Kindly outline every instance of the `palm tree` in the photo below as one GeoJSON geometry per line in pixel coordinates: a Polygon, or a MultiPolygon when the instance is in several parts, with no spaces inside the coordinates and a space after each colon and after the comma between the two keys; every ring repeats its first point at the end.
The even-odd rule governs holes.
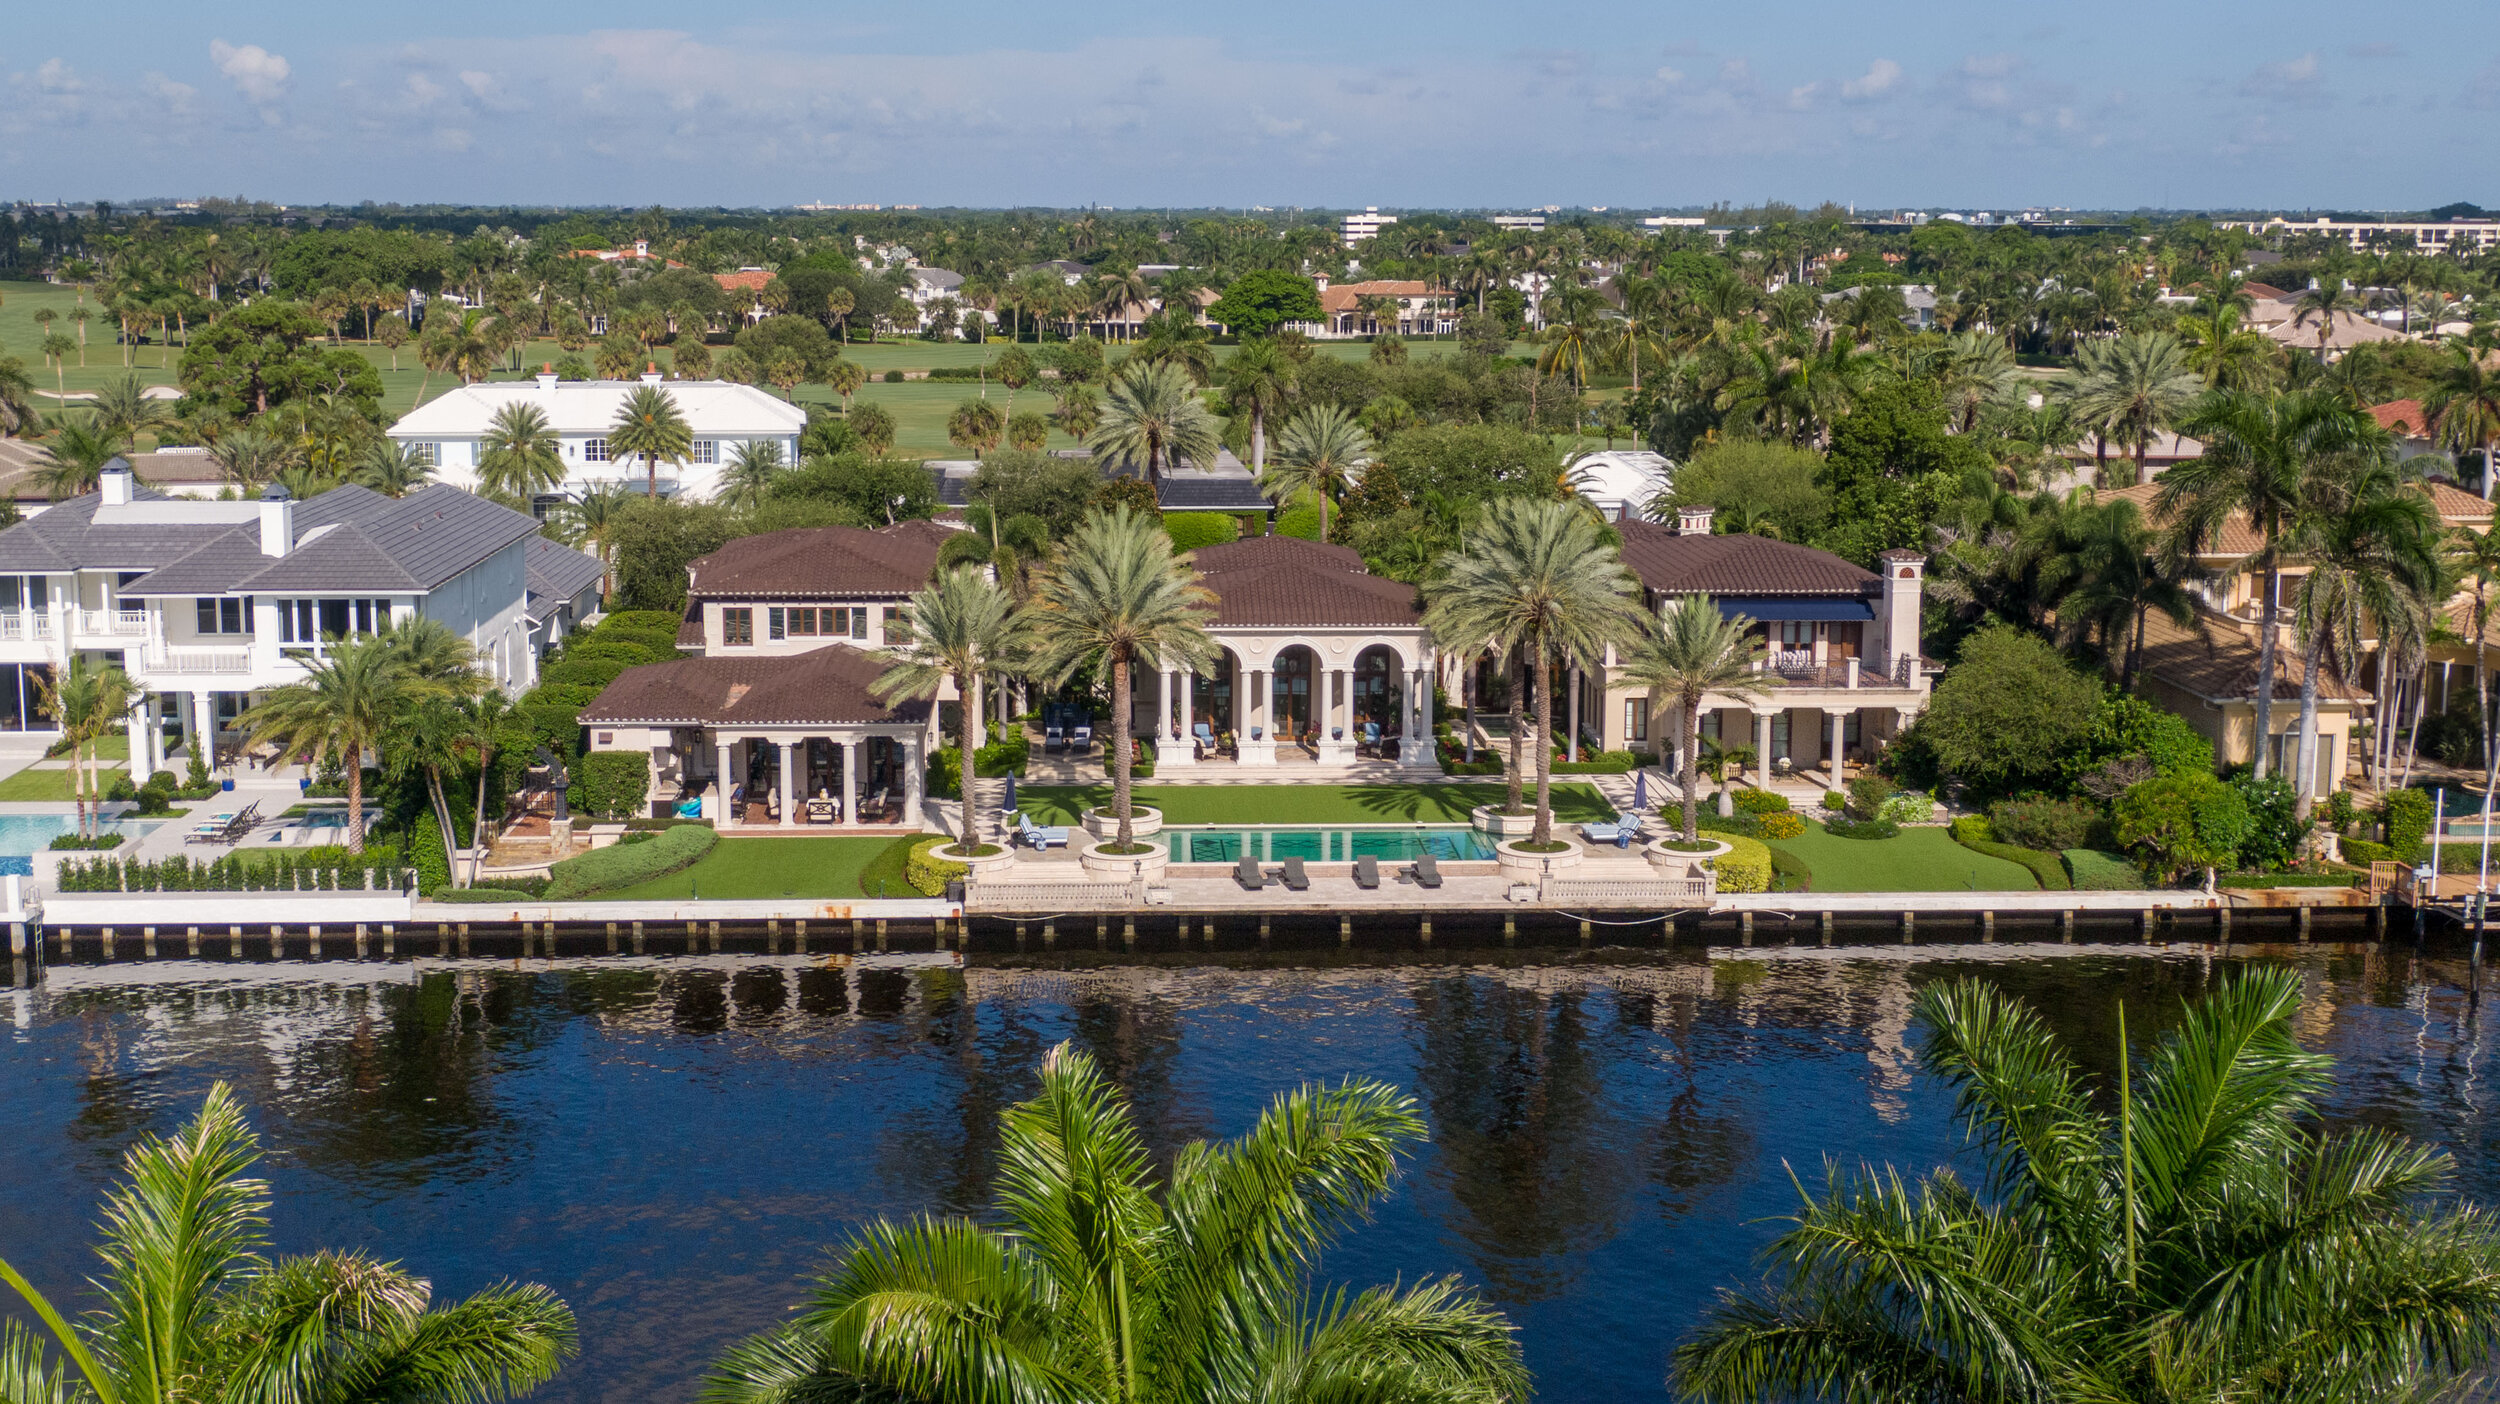
{"type": "Polygon", "coordinates": [[[724,501],[751,509],[761,504],[787,466],[779,440],[762,439],[742,441],[736,447],[721,476],[720,497],[724,501]]]}
{"type": "Polygon", "coordinates": [[[1339,405],[1328,403],[1311,406],[1288,423],[1280,436],[1277,464],[1260,476],[1257,486],[1282,508],[1305,492],[1318,500],[1321,516],[1321,543],[1329,540],[1329,514],[1331,503],[1349,489],[1355,475],[1374,452],[1370,437],[1359,423],[1339,405]]]}
{"type": "Polygon", "coordinates": [[[2065,398],[2075,419],[2107,441],[2132,447],[2135,461],[2134,482],[2145,483],[2148,446],[2193,406],[2203,385],[2189,366],[2178,338],[2164,332],[2127,333],[2100,345],[2068,387],[2065,398]]]}
{"type": "Polygon", "coordinates": [[[2276,346],[2261,333],[2242,327],[2245,308],[2229,300],[2201,299],[2179,323],[2188,366],[2199,374],[2206,389],[2262,390],[2272,380],[2276,346]]]}
{"type": "Polygon", "coordinates": [[[961,807],[956,848],[959,856],[971,856],[980,843],[975,818],[975,776],[980,720],[978,698],[981,678],[1012,666],[1019,651],[1019,619],[1012,596],[978,566],[962,564],[942,574],[934,583],[913,596],[908,607],[911,626],[908,642],[876,652],[887,666],[870,687],[881,700],[935,699],[943,685],[951,681],[958,692],[961,807]]]}
{"type": "Polygon", "coordinates": [[[430,459],[409,450],[406,445],[386,438],[377,438],[369,441],[349,481],[395,499],[428,485],[433,469],[430,459]]]}
{"type": "Polygon", "coordinates": [[[2317,791],[2315,759],[2317,709],[2322,672],[2331,665],[2346,677],[2354,674],[2377,639],[2365,639],[2373,625],[2410,616],[2426,618],[2449,597],[2439,517],[2428,496],[2407,486],[2394,464],[2392,447],[2383,441],[2371,448],[2338,456],[2314,479],[2309,507],[2302,515],[2295,550],[2309,566],[2295,593],[2295,619],[2301,640],[2303,665],[2295,785],[2298,818],[2307,819],[2317,791]]]}
{"type": "Polygon", "coordinates": [[[460,1301],[437,1305],[428,1282],[357,1250],[267,1258],[268,1184],[247,1174],[260,1157],[259,1145],[230,1086],[213,1084],[199,1112],[170,1138],[145,1137],[124,1156],[124,1179],[104,1201],[102,1307],[73,1324],[19,1273],[0,1261],[0,1275],[39,1317],[68,1364],[50,1360],[42,1336],[11,1323],[0,1330],[0,1395],[17,1404],[174,1404],[205,1399],[317,1399],[342,1404],[479,1404],[521,1397],[549,1379],[575,1351],[575,1321],[568,1307],[541,1285],[498,1283],[460,1301]]]}
{"type": "Polygon", "coordinates": [[[1221,380],[1237,411],[1249,417],[1252,475],[1264,476],[1266,465],[1266,425],[1268,417],[1282,406],[1297,377],[1298,365],[1280,352],[1271,338],[1245,339],[1232,357],[1221,367],[1221,380]]]}
{"type": "Polygon", "coordinates": [[[124,441],[89,420],[73,420],[62,414],[52,418],[44,445],[50,464],[37,475],[50,500],[57,502],[96,491],[104,467],[121,455],[124,441]]]}
{"type": "Polygon", "coordinates": [[[2318,356],[2324,360],[2337,315],[2356,316],[2366,305],[2361,295],[2346,287],[2341,276],[2331,273],[2299,294],[2294,303],[2293,327],[2297,329],[2314,320],[2317,324],[2318,356]]]}
{"type": "Polygon", "coordinates": [[[2495,373],[2489,355],[2462,339],[2451,339],[2446,357],[2433,372],[2431,392],[2424,397],[2424,413],[2442,446],[2459,455],[2478,450],[2482,460],[2481,488],[2486,501],[2493,497],[2493,461],[2495,440],[2500,440],[2500,373],[2495,373]]]}
{"type": "Polygon", "coordinates": [[[846,413],[846,422],[871,457],[882,458],[893,449],[897,427],[894,417],[883,405],[871,401],[861,403],[846,413]]]}
{"type": "Polygon", "coordinates": [[[561,440],[540,405],[514,401],[497,409],[479,446],[478,473],[481,491],[526,503],[540,493],[550,492],[566,478],[561,455],[561,440]]]}
{"type": "Polygon", "coordinates": [[[56,398],[66,402],[65,367],[66,357],[79,349],[78,344],[62,333],[55,332],[44,335],[40,342],[40,349],[43,356],[52,362],[56,372],[56,398]]]}
{"type": "Polygon", "coordinates": [[[1053,687],[1086,670],[1111,687],[1116,845],[1121,853],[1132,851],[1132,674],[1139,661],[1200,672],[1212,665],[1217,650],[1204,631],[1214,617],[1213,598],[1185,556],[1176,556],[1159,520],[1121,505],[1093,513],[1071,533],[1058,557],[1041,574],[1029,623],[1032,638],[1029,668],[1053,687]]]}
{"type": "Polygon", "coordinates": [[[713,1370],[704,1404],[783,1404],[830,1399],[1108,1401],[1129,1404],[1208,1398],[1504,1403],[1525,1399],[1528,1383],[1509,1323],[1451,1278],[1369,1290],[1350,1298],[1305,1280],[1323,1247],[1386,1193],[1401,1155],[1425,1134],[1415,1101],[1373,1081],[1305,1086],[1276,1098],[1246,1135],[1229,1143],[1191,1143],[1161,1173],[1125,1097],[1089,1056],[1063,1043],[1044,1057],[1037,1096],[1005,1113],[996,1227],[963,1219],[880,1220],[854,1237],[795,1321],[735,1346],[713,1370]]]}
{"type": "Polygon", "coordinates": [[[2491,1268],[2500,1243],[2479,1210],[2436,1200],[2453,1171],[2448,1155],[2376,1127],[2325,1133],[2316,1108],[2333,1060],[2303,1051],[2291,1027],[2301,1001],[2297,971],[2260,968],[2185,1007],[2180,1026],[2137,1068],[2119,1006],[2119,1065],[2114,1103],[2062,1053],[2040,1015],[1976,978],[1929,984],[1912,1003],[1923,1068],[1948,1082],[1986,1170],[1977,1187],[1944,1168],[1910,1183],[1896,1170],[1833,1170],[1766,1253],[1771,1282],[1724,1292],[1697,1333],[1674,1351],[1674,1387],[1704,1404],[1789,1398],[2011,1400],[2424,1400],[2483,1364],[2500,1339],[2500,1303],[2491,1268]]]}
{"type": "Polygon", "coordinates": [[[1535,823],[1531,843],[1551,844],[1552,672],[1556,666],[1593,666],[1612,642],[1627,641],[1644,631],[1637,585],[1600,520],[1584,502],[1506,497],[1489,504],[1427,591],[1425,624],[1445,649],[1467,655],[1486,647],[1519,653],[1537,680],[1533,743],[1537,767],[1535,823]]]}
{"type": "Polygon", "coordinates": [[[594,484],[559,504],[550,514],[549,524],[555,537],[577,548],[588,548],[603,564],[602,592],[603,599],[609,592],[617,525],[632,497],[622,483],[594,484]]]}
{"type": "Polygon", "coordinates": [[[835,360],[827,371],[826,385],[842,400],[845,417],[850,414],[852,398],[867,381],[867,371],[855,361],[846,358],[835,360]]]}
{"type": "Polygon", "coordinates": [[[1202,466],[1212,461],[1220,441],[1214,419],[1198,396],[1185,371],[1169,362],[1129,365],[1108,385],[1099,426],[1087,440],[1088,447],[1120,468],[1142,468],[1149,482],[1158,480],[1167,463],[1184,457],[1202,466]]]}
{"type": "Polygon", "coordinates": [[[2495,601],[2491,589],[2500,579],[2500,535],[2459,527],[2450,534],[2447,561],[2451,576],[2471,582],[2472,600],[2470,619],[2477,661],[2478,720],[2483,731],[2486,761],[2500,757],[2500,747],[2495,747],[2494,724],[2489,683],[2489,635],[2495,601]]]}
{"type": "Polygon", "coordinates": [[[18,435],[37,420],[33,385],[21,359],[0,353],[0,436],[18,435]]]}
{"type": "Polygon", "coordinates": [[[947,428],[950,442],[959,447],[970,449],[977,460],[996,446],[1004,432],[1004,417],[998,408],[983,399],[968,399],[961,402],[948,419],[947,428]]]}
{"type": "Polygon", "coordinates": [[[660,386],[642,385],[629,392],[608,435],[610,455],[627,459],[640,455],[647,463],[647,497],[657,498],[657,464],[662,458],[681,465],[692,452],[693,434],[673,396],[660,386]]]}
{"type": "Polygon", "coordinates": [[[99,389],[90,406],[96,428],[116,439],[134,445],[139,434],[170,421],[171,414],[164,402],[151,396],[135,374],[125,374],[99,389]]]}
{"type": "Polygon", "coordinates": [[[2097,636],[2106,663],[2120,675],[2121,690],[2133,693],[2140,670],[2147,617],[2157,611],[2180,627],[2204,631],[2198,597],[2189,584],[2203,574],[2188,555],[2164,550],[2132,501],[2121,499],[2072,507],[2057,517],[2047,541],[2039,595],[2054,609],[2059,633],[2070,646],[2097,636]]]}
{"type": "Polygon", "coordinates": [[[1648,687],[1652,702],[1671,700],[1676,707],[1679,753],[1678,781],[1682,803],[1682,836],[1686,842],[1697,841],[1698,806],[1697,735],[1703,702],[1713,693],[1749,702],[1759,695],[1753,665],[1765,646],[1753,636],[1754,621],[1741,614],[1726,616],[1708,596],[1689,594],[1665,610],[1657,633],[1644,630],[1637,644],[1625,652],[1622,676],[1627,683],[1648,687]]]}
{"type": "Polygon", "coordinates": [[[368,750],[379,754],[395,733],[395,721],[425,697],[444,691],[441,685],[415,676],[402,649],[384,635],[327,639],[321,653],[305,662],[305,679],[276,689],[237,719],[252,745],[271,744],[279,755],[340,760],[348,786],[348,848],[361,853],[364,844],[363,759],[368,750]]]}
{"type": "Polygon", "coordinates": [[[2316,392],[2301,391],[2265,396],[2222,390],[2208,395],[2183,419],[2180,429],[2204,442],[2204,454],[2166,470],[2154,502],[2154,518],[2170,523],[2176,549],[2198,555],[2217,539],[2234,514],[2243,514],[2260,539],[2260,548],[2237,567],[2261,572],[2263,594],[2259,603],[2259,658],[2255,700],[2256,748],[2253,771],[2261,778],[2270,768],[2266,751],[2275,683],[2283,535],[2303,503],[2315,459],[2364,448],[2384,435],[2371,416],[2316,392]]]}
{"type": "Polygon", "coordinates": [[[72,659],[70,668],[54,682],[40,682],[43,709],[56,718],[69,754],[78,829],[82,837],[93,835],[89,793],[95,791],[93,818],[101,823],[102,788],[94,771],[94,743],[120,725],[138,694],[134,682],[116,665],[97,662],[93,656],[82,654],[72,659]]]}
{"type": "Polygon", "coordinates": [[[295,461],[294,445],[257,425],[246,425],[220,434],[211,446],[210,452],[230,481],[239,487],[247,488],[274,480],[295,461]]]}

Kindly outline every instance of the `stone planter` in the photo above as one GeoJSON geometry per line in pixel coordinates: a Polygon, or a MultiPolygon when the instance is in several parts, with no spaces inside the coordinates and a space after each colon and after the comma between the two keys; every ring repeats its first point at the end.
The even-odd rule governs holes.
{"type": "Polygon", "coordinates": [[[1001,843],[989,845],[999,851],[988,855],[967,858],[951,853],[952,845],[940,846],[933,855],[943,861],[961,864],[968,869],[968,876],[975,880],[991,876],[1012,867],[1018,860],[1018,855],[1011,846],[1001,843]]]}
{"type": "Polygon", "coordinates": [[[1496,806],[1478,806],[1473,809],[1471,815],[1473,826],[1479,831],[1494,835],[1497,839],[1522,838],[1532,833],[1535,825],[1535,811],[1516,816],[1505,815],[1496,806]]]}
{"type": "Polygon", "coordinates": [[[1561,873],[1580,864],[1586,852],[1580,845],[1567,842],[1562,850],[1552,853],[1525,852],[1518,846],[1521,841],[1507,839],[1495,845],[1500,877],[1509,882],[1534,884],[1551,874],[1561,873]]]}
{"type": "MultiPolygon", "coordinates": [[[[1161,832],[1163,821],[1161,811],[1155,807],[1131,804],[1131,833],[1140,840],[1161,832]]],[[[1089,809],[1082,815],[1082,828],[1097,839],[1108,841],[1118,832],[1117,817],[1105,810],[1089,809]]]]}
{"type": "Polygon", "coordinates": [[[1644,846],[1642,855],[1663,876],[1700,876],[1704,871],[1703,864],[1732,851],[1732,846],[1722,841],[1706,838],[1699,840],[1709,845],[1706,851],[1681,851],[1667,847],[1670,840],[1655,840],[1644,846]]]}
{"type": "Polygon", "coordinates": [[[1169,848],[1161,843],[1147,843],[1148,852],[1141,854],[1114,854],[1104,851],[1107,844],[1093,843],[1079,850],[1080,865],[1090,876],[1107,881],[1123,881],[1141,877],[1148,884],[1159,884],[1164,880],[1169,864],[1169,848]]]}

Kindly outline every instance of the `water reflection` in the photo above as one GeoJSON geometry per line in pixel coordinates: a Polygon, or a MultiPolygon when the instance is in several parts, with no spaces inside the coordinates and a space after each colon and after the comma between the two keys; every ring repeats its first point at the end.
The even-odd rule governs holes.
{"type": "MultiPolygon", "coordinates": [[[[1417,1096],[1434,1136],[1393,1199],[1328,1260],[1329,1275],[1362,1282],[1456,1270],[1483,1284],[1520,1323],[1545,1396],[1660,1398],[1665,1351],[1717,1286],[1741,1272],[1792,1201],[1787,1169],[1812,1177],[1828,1154],[1921,1169],[1964,1153],[1946,1097],[1915,1073],[1910,1000],[1925,982],[1978,969],[2040,1008],[2099,1088],[2114,1080],[2118,1001],[2140,1046],[2227,966],[2202,953],[2005,949],[1687,955],[1587,968],[1488,961],[1390,968],[1006,970],[941,962],[704,958],[589,964],[76,968],[10,1000],[0,1059],[12,1135],[0,1139],[0,1251],[64,1292],[88,1273],[84,1224],[131,1138],[171,1126],[217,1077],[238,1083],[268,1137],[283,1246],[359,1245],[427,1264],[450,1293],[508,1275],[549,1281],[581,1312],[586,1350],[549,1400],[690,1400],[703,1364],[723,1342],[781,1318],[826,1246],[875,1213],[976,1212],[988,1202],[1001,1111],[1033,1090],[1033,1065],[1054,1041],[1073,1039],[1127,1089],[1153,1152],[1246,1128],[1266,1100],[1302,1081],[1375,1076],[1417,1096]]],[[[2389,950],[2296,951],[2306,993],[2299,1037],[2342,1060],[2327,1120],[2380,1125],[2449,1145],[2472,1196],[2500,1200],[2483,1087],[2489,1054],[2459,966],[2389,950]]]]}

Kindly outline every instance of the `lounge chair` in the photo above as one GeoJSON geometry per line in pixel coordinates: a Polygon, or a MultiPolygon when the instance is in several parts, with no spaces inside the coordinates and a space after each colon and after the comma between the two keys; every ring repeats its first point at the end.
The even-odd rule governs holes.
{"type": "Polygon", "coordinates": [[[190,827],[185,836],[185,843],[217,842],[236,817],[236,811],[224,811],[209,816],[201,822],[190,827]]]}
{"type": "Polygon", "coordinates": [[[1246,891],[1260,891],[1267,883],[1256,856],[1246,853],[1238,861],[1235,874],[1237,883],[1246,891]]]}
{"type": "Polygon", "coordinates": [[[1378,755],[1381,741],[1381,726],[1375,722],[1367,722],[1363,725],[1358,747],[1358,754],[1378,755]]]}
{"type": "Polygon", "coordinates": [[[257,813],[258,803],[254,802],[235,815],[228,823],[222,832],[204,841],[232,846],[244,838],[259,821],[257,813]]]}
{"type": "Polygon", "coordinates": [[[1036,824],[1027,816],[1019,813],[1017,817],[1019,835],[1032,849],[1041,850],[1054,846],[1066,847],[1070,840],[1070,829],[1066,826],[1041,826],[1036,824]]]}
{"type": "Polygon", "coordinates": [[[1359,888],[1367,890],[1377,890],[1381,883],[1377,857],[1373,855],[1362,855],[1355,860],[1353,874],[1354,880],[1359,888]]]}
{"type": "Polygon", "coordinates": [[[1427,852],[1419,854],[1409,871],[1417,885],[1429,889],[1439,889],[1442,885],[1442,876],[1438,870],[1436,860],[1432,854],[1427,852]]]}
{"type": "Polygon", "coordinates": [[[1070,743],[1071,749],[1080,754],[1090,754],[1093,744],[1092,728],[1089,723],[1080,723],[1072,728],[1070,743]]]}
{"type": "Polygon", "coordinates": [[[1209,723],[1195,723],[1192,730],[1195,742],[1197,759],[1206,759],[1216,754],[1216,739],[1209,723]]]}
{"type": "Polygon", "coordinates": [[[1582,837],[1592,845],[1603,844],[1620,845],[1624,838],[1619,823],[1592,823],[1582,825],[1582,837]]]}
{"type": "Polygon", "coordinates": [[[1058,752],[1066,747],[1066,738],[1062,728],[1055,722],[1044,727],[1045,753],[1058,752]]]}
{"type": "Polygon", "coordinates": [[[1288,857],[1282,860],[1283,882],[1289,891],[1304,892],[1309,890],[1310,884],[1302,859],[1298,857],[1288,857]]]}

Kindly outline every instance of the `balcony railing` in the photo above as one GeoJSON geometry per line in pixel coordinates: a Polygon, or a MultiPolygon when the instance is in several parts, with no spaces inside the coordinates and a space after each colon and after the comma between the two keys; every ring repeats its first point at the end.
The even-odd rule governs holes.
{"type": "Polygon", "coordinates": [[[0,614],[0,641],[17,640],[48,640],[54,635],[50,614],[10,612],[0,614]]]}
{"type": "Polygon", "coordinates": [[[147,615],[144,609],[86,610],[82,609],[77,612],[79,633],[89,636],[144,636],[147,632],[147,615]]]}
{"type": "Polygon", "coordinates": [[[1848,660],[1815,665],[1809,652],[1775,652],[1763,660],[1758,668],[1771,686],[1828,689],[1914,688],[1913,659],[1905,655],[1896,661],[1896,668],[1888,674],[1872,660],[1860,660],[1853,682],[1848,660]]]}
{"type": "Polygon", "coordinates": [[[232,674],[250,672],[252,665],[252,648],[248,645],[223,645],[218,646],[170,647],[148,651],[146,664],[151,671],[170,674],[232,674]]]}

